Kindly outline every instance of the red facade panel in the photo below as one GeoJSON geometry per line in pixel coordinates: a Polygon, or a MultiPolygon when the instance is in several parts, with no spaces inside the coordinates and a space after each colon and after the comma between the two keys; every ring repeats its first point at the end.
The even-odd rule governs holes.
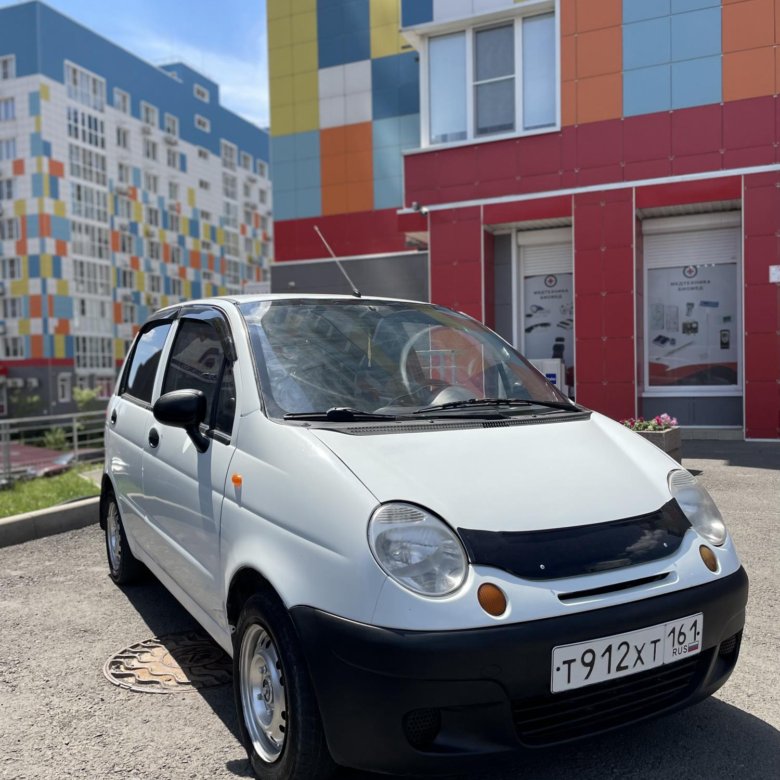
{"type": "Polygon", "coordinates": [[[769,282],[769,266],[778,264],[778,235],[780,231],[780,173],[745,176],[743,205],[745,234],[745,347],[744,364],[745,386],[745,425],[747,438],[780,438],[780,284],[769,282]]]}

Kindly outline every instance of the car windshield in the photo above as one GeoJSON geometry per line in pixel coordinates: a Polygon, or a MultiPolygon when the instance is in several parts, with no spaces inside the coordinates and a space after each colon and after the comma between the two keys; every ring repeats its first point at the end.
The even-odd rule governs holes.
{"type": "Polygon", "coordinates": [[[345,420],[359,412],[388,416],[442,414],[496,414],[527,412],[531,402],[577,409],[506,342],[469,317],[435,305],[363,299],[336,300],[316,299],[247,302],[239,306],[247,325],[267,409],[273,417],[336,412],[345,420]]]}

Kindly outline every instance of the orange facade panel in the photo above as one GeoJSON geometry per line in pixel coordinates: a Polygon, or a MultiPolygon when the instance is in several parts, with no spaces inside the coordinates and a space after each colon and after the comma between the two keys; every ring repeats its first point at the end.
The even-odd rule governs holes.
{"type": "Polygon", "coordinates": [[[578,124],[618,118],[622,117],[622,73],[617,73],[590,78],[581,79],[576,82],[576,120],[578,124]]]}
{"type": "Polygon", "coordinates": [[[596,30],[613,26],[618,26],[622,24],[622,0],[576,0],[575,7],[577,32],[581,33],[591,30],[596,30]]]}
{"type": "Polygon", "coordinates": [[[775,0],[743,0],[737,3],[724,4],[722,11],[722,49],[724,53],[745,50],[773,45],[775,41],[775,0]]]}
{"type": "Polygon", "coordinates": [[[774,47],[763,47],[734,52],[724,53],[723,58],[723,101],[729,101],[775,94],[775,52],[774,47]]]}
{"type": "Polygon", "coordinates": [[[579,33],[576,37],[576,78],[584,78],[622,72],[622,27],[615,26],[584,33],[579,33]]]}
{"type": "Polygon", "coordinates": [[[31,358],[40,358],[44,357],[43,342],[43,336],[39,334],[35,335],[31,335],[30,338],[31,358]]]}

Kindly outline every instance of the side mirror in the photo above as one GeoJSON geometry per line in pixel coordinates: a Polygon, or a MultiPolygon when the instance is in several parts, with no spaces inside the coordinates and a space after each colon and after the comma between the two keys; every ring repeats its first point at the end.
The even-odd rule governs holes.
{"type": "Polygon", "coordinates": [[[192,440],[197,450],[202,453],[208,449],[208,439],[200,432],[199,425],[205,420],[207,407],[206,396],[201,390],[183,389],[166,393],[158,398],[152,409],[155,419],[162,424],[183,428],[192,440]]]}

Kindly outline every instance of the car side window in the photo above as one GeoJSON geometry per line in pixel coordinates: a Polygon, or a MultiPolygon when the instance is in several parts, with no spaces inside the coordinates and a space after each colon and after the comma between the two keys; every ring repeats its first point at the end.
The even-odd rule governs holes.
{"type": "Polygon", "coordinates": [[[185,318],[181,320],[175,337],[163,383],[162,393],[183,389],[201,390],[204,394],[207,402],[206,422],[209,427],[230,435],[235,407],[235,387],[231,365],[226,356],[224,346],[213,320],[185,318]]]}
{"type": "Polygon", "coordinates": [[[120,394],[126,394],[136,399],[150,404],[154,382],[162,351],[171,327],[171,322],[161,322],[141,333],[137,340],[120,389],[120,394]]]}

